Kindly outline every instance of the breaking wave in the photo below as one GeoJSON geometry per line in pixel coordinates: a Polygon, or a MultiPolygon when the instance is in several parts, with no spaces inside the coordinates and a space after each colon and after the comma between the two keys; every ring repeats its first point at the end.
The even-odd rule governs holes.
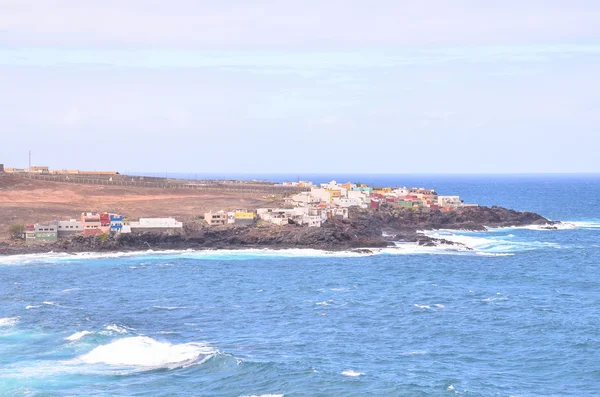
{"type": "Polygon", "coordinates": [[[154,309],[165,310],[171,311],[172,310],[187,309],[187,307],[183,306],[153,306],[154,309]]]}
{"type": "Polygon", "coordinates": [[[285,395],[283,394],[264,394],[262,395],[250,395],[240,396],[243,397],[282,397],[285,395]]]}
{"type": "Polygon", "coordinates": [[[526,241],[515,241],[513,235],[503,236],[484,237],[480,235],[457,234],[448,231],[424,232],[429,237],[443,239],[457,243],[469,248],[476,254],[481,255],[511,255],[516,252],[534,250],[544,248],[560,248],[560,245],[552,242],[526,241]]]}
{"type": "Polygon", "coordinates": [[[113,324],[105,327],[106,330],[115,332],[119,334],[126,334],[128,333],[127,328],[123,326],[119,326],[115,324],[113,324]]]}
{"type": "Polygon", "coordinates": [[[85,330],[84,331],[78,332],[70,336],[65,338],[65,340],[70,341],[75,341],[79,340],[85,336],[91,334],[92,334],[92,332],[85,330]]]}
{"type": "Polygon", "coordinates": [[[6,318],[0,318],[0,327],[8,327],[16,325],[19,322],[20,318],[21,317],[10,317],[6,318]]]}
{"type": "Polygon", "coordinates": [[[353,371],[355,370],[350,369],[348,370],[346,370],[341,373],[342,375],[352,377],[357,377],[365,375],[364,373],[353,371]]]}
{"type": "Polygon", "coordinates": [[[99,346],[88,353],[81,356],[75,360],[88,364],[104,364],[114,366],[137,367],[148,369],[168,368],[169,369],[180,368],[202,363],[216,354],[217,351],[202,343],[173,344],[166,342],[160,342],[145,336],[136,336],[116,340],[106,345],[99,346]]]}

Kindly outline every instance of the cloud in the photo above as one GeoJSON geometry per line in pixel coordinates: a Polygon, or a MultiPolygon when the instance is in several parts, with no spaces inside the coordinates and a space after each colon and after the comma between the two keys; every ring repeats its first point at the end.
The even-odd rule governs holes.
{"type": "Polygon", "coordinates": [[[500,2],[473,0],[458,0],[451,2],[444,0],[382,0],[374,3],[357,0],[304,1],[242,0],[173,0],[168,2],[156,0],[0,0],[0,45],[29,47],[143,48],[254,50],[384,48],[430,44],[447,45],[526,44],[545,42],[570,41],[597,39],[599,34],[600,2],[588,0],[527,0],[508,0],[500,2]]]}

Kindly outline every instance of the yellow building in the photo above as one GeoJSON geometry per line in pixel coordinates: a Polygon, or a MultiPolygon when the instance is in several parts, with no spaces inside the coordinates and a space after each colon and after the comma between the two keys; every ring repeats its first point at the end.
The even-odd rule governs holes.
{"type": "Polygon", "coordinates": [[[235,211],[234,214],[234,218],[237,220],[245,219],[249,219],[251,220],[255,219],[256,215],[254,212],[248,211],[235,211]]]}
{"type": "Polygon", "coordinates": [[[335,189],[328,189],[328,190],[330,194],[330,200],[334,198],[338,198],[342,197],[341,190],[335,189]]]}
{"type": "Polygon", "coordinates": [[[389,187],[385,187],[385,188],[373,190],[372,194],[373,193],[378,194],[387,194],[392,192],[392,189],[389,187]]]}

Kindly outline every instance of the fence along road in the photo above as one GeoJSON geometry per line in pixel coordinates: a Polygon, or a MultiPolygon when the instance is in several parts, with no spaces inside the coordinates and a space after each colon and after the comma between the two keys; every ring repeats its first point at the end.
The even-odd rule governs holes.
{"type": "Polygon", "coordinates": [[[146,177],[131,177],[123,175],[116,175],[92,178],[84,175],[55,175],[33,174],[22,175],[30,179],[56,182],[93,185],[150,188],[179,189],[193,189],[205,191],[220,191],[237,192],[260,193],[284,195],[293,194],[303,191],[308,191],[308,188],[294,187],[278,185],[266,183],[254,183],[242,181],[192,181],[176,179],[159,178],[153,177],[154,181],[150,181],[142,180],[146,177]]]}

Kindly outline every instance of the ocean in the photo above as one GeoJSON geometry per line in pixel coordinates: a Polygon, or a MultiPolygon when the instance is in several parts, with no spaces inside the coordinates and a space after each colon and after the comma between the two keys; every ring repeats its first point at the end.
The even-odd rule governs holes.
{"type": "MultiPolygon", "coordinates": [[[[182,251],[99,254],[54,254],[0,257],[0,396],[516,396],[600,396],[600,175],[390,176],[343,176],[336,179],[378,184],[435,188],[440,194],[461,195],[466,202],[533,211],[554,220],[567,222],[558,231],[535,228],[505,228],[479,232],[434,231],[429,233],[467,244],[473,251],[399,244],[397,248],[376,250],[373,255],[311,250],[182,251]]],[[[301,176],[304,180],[327,181],[336,176],[301,176]]],[[[270,180],[297,179],[285,176],[263,176],[270,180]]]]}

